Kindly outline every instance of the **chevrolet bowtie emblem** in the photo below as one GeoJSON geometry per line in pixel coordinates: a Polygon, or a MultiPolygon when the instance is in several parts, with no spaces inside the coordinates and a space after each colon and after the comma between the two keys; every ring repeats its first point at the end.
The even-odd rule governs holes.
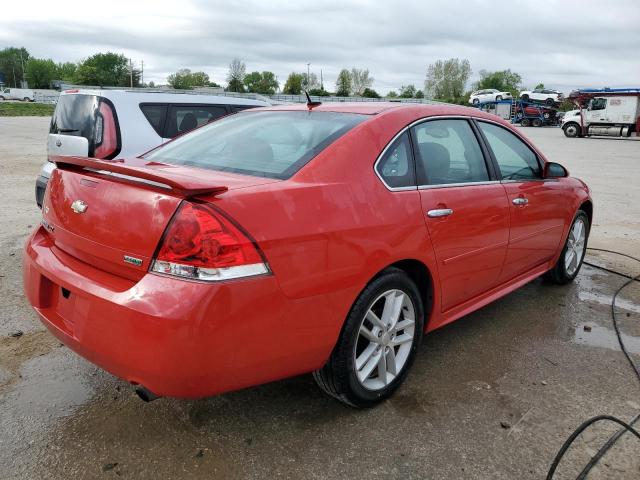
{"type": "Polygon", "coordinates": [[[71,208],[74,212],[79,214],[83,213],[87,210],[88,206],[84,201],[80,200],[76,200],[71,204],[71,208]]]}

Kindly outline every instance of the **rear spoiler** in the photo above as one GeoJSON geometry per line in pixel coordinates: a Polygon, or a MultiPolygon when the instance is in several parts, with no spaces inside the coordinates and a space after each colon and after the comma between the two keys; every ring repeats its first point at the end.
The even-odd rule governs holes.
{"type": "Polygon", "coordinates": [[[190,197],[208,194],[219,194],[227,191],[229,187],[222,185],[216,185],[206,179],[180,173],[181,167],[160,163],[151,162],[143,163],[142,166],[126,165],[123,160],[105,160],[85,157],[63,156],[53,156],[49,158],[59,169],[70,171],[80,171],[85,170],[97,172],[106,171],[121,175],[130,180],[138,180],[144,183],[167,188],[184,197],[190,197]]]}

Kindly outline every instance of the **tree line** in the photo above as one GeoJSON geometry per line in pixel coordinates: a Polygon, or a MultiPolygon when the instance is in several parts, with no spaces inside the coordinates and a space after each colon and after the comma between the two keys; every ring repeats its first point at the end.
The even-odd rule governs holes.
{"type": "MultiPolygon", "coordinates": [[[[32,88],[50,88],[53,81],[59,80],[69,84],[104,86],[144,86],[155,87],[154,82],[142,84],[142,71],[134,67],[124,55],[112,52],[97,53],[76,63],[72,62],[57,63],[50,59],[33,58],[25,48],[8,47],[0,51],[0,72],[4,74],[5,82],[8,86],[19,87],[24,78],[32,88]]],[[[254,71],[247,73],[246,65],[240,58],[234,58],[228,66],[226,91],[245,92],[271,95],[280,91],[285,94],[299,95],[307,91],[310,95],[323,96],[357,96],[369,98],[382,98],[373,87],[374,80],[368,69],[352,68],[343,68],[338,74],[333,91],[326,90],[324,83],[314,72],[291,72],[281,87],[276,74],[270,71],[254,71]]],[[[492,88],[502,91],[510,91],[515,98],[522,88],[522,77],[509,69],[497,71],[480,70],[478,80],[468,88],[472,72],[470,63],[467,59],[449,58],[435,61],[427,67],[423,90],[418,89],[414,84],[403,85],[387,94],[386,98],[428,98],[449,103],[466,104],[472,91],[492,88]]],[[[221,87],[216,82],[212,81],[207,73],[183,68],[169,75],[166,80],[168,85],[176,89],[191,89],[199,87],[221,87]]]]}

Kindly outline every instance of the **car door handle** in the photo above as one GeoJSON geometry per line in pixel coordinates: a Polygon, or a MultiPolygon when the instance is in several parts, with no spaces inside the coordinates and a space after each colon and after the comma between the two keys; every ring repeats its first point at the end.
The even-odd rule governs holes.
{"type": "Polygon", "coordinates": [[[512,200],[512,203],[515,205],[524,205],[528,204],[528,199],[523,197],[517,197],[512,200]]]}
{"type": "Polygon", "coordinates": [[[436,218],[449,216],[449,215],[453,214],[453,210],[448,208],[444,208],[446,209],[438,209],[430,210],[427,212],[427,216],[431,218],[436,218]]]}

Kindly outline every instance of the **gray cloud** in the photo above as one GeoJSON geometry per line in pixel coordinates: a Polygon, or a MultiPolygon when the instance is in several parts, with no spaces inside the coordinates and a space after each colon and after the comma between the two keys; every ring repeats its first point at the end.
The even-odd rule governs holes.
{"type": "Polygon", "coordinates": [[[475,78],[481,69],[492,70],[510,68],[522,75],[525,85],[533,86],[539,82],[563,90],[589,86],[633,86],[640,81],[640,65],[638,61],[640,2],[619,0],[613,8],[594,1],[469,1],[384,3],[371,1],[289,2],[214,1],[190,0],[177,5],[171,2],[159,6],[157,1],[140,8],[126,8],[127,2],[111,7],[103,3],[93,8],[84,5],[70,15],[61,9],[38,16],[0,18],[0,45],[24,46],[35,56],[53,58],[58,61],[74,61],[98,51],[111,50],[125,53],[136,61],[145,60],[145,79],[163,82],[168,74],[182,67],[206,71],[215,81],[224,83],[228,63],[235,55],[245,60],[248,70],[272,70],[283,84],[290,71],[304,71],[308,61],[316,74],[322,69],[327,86],[332,90],[338,71],[344,67],[368,68],[375,79],[374,88],[384,92],[412,83],[422,89],[427,66],[437,59],[455,57],[470,59],[475,78]]]}

